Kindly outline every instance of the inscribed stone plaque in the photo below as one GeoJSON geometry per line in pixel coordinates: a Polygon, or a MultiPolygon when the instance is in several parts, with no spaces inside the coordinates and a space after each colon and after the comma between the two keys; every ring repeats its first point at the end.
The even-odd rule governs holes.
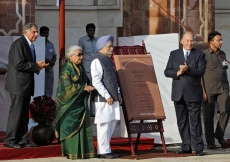
{"type": "Polygon", "coordinates": [[[165,115],[161,98],[152,60],[151,55],[114,55],[114,60],[120,86],[124,104],[125,104],[125,110],[129,121],[134,120],[138,120],[161,119],[165,119],[165,115]]]}

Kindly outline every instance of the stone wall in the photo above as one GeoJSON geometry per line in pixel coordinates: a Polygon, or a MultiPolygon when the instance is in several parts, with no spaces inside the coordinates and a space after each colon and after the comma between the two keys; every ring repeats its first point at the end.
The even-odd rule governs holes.
{"type": "MultiPolygon", "coordinates": [[[[96,29],[95,36],[99,37],[105,35],[110,35],[108,34],[114,35],[117,39],[117,28],[122,26],[123,19],[122,4],[122,0],[65,0],[65,22],[66,30],[65,28],[66,36],[65,45],[66,51],[69,46],[73,45],[77,45],[79,38],[86,35],[86,30],[85,28],[88,23],[95,23],[96,29]]],[[[59,8],[56,4],[56,0],[38,0],[35,9],[35,21],[39,27],[44,26],[48,26],[50,29],[50,33],[49,40],[54,43],[55,49],[58,55],[58,42],[59,12],[59,8]]],[[[58,81],[58,67],[59,61],[58,59],[54,68],[55,77],[54,86],[54,93],[53,97],[55,97],[56,89],[58,81]]],[[[117,40],[116,38],[114,43],[116,46],[117,40]]]]}
{"type": "Polygon", "coordinates": [[[215,3],[215,30],[221,33],[222,35],[223,42],[222,49],[227,55],[227,59],[230,60],[230,5],[229,0],[216,0],[215,3]]]}
{"type": "MultiPolygon", "coordinates": [[[[179,21],[185,26],[191,30],[199,37],[203,40],[207,42],[207,35],[210,31],[214,29],[214,22],[213,24],[214,17],[213,0],[151,0],[139,1],[141,0],[125,0],[123,3],[123,27],[119,28],[119,36],[149,35],[155,34],[178,33],[181,37],[183,32],[188,31],[177,22],[179,21]]],[[[201,49],[206,48],[204,44],[200,41],[195,41],[195,47],[201,49]]]]}
{"type": "MultiPolygon", "coordinates": [[[[230,5],[229,0],[216,0],[215,3],[215,30],[221,33],[222,34],[223,44],[221,49],[226,53],[227,60],[230,61],[230,5]]],[[[228,79],[230,80],[230,64],[229,66],[228,64],[229,68],[227,71],[228,75],[228,79]]]]}
{"type": "MultiPolygon", "coordinates": [[[[93,23],[96,25],[96,29],[95,36],[101,37],[99,36],[111,34],[117,37],[117,27],[122,27],[122,9],[121,0],[83,0],[85,1],[79,0],[65,0],[65,15],[66,37],[66,48],[72,45],[77,44],[79,38],[86,35],[85,26],[89,23],[93,23]]],[[[41,0],[37,0],[37,3],[35,12],[36,16],[35,21],[40,26],[44,25],[50,27],[50,38],[57,47],[58,44],[58,39],[59,7],[56,6],[56,0],[46,0],[48,1],[41,0]]],[[[116,45],[116,40],[115,43],[116,45]]]]}
{"type": "Polygon", "coordinates": [[[22,35],[22,27],[27,23],[31,22],[35,22],[35,1],[37,0],[1,0],[0,3],[0,36],[18,36],[22,35]]]}
{"type": "MultiPolygon", "coordinates": [[[[168,14],[170,14],[192,30],[195,34],[205,41],[207,41],[207,34],[216,27],[223,35],[224,41],[229,39],[228,34],[230,29],[228,16],[229,14],[229,8],[228,0],[217,0],[214,5],[212,0],[132,0],[65,0],[65,4],[66,48],[72,45],[76,45],[80,37],[85,36],[86,35],[85,28],[86,24],[93,23],[96,25],[96,31],[95,35],[99,37],[103,35],[113,34],[115,38],[119,37],[141,35],[161,34],[172,33],[177,33],[181,36],[186,30],[180,25],[168,14]],[[162,8],[167,9],[166,13],[162,8]],[[216,20],[215,17],[214,11],[216,11],[216,20]],[[213,9],[216,4],[216,10],[213,9]],[[159,3],[159,7],[155,2],[159,3]]],[[[50,33],[49,40],[54,43],[56,52],[58,53],[58,38],[59,16],[59,8],[56,4],[56,0],[2,0],[0,3],[0,35],[21,35],[22,25],[28,22],[36,22],[39,27],[44,26],[48,26],[50,29],[50,33]],[[25,6],[25,10],[23,10],[23,5],[25,6]]],[[[196,41],[195,48],[204,49],[205,45],[200,41],[196,41]]],[[[58,78],[58,66],[55,66],[55,77],[58,78]]],[[[223,45],[223,49],[230,51],[230,46],[223,45]]],[[[117,38],[113,44],[117,45],[117,38]]]]}

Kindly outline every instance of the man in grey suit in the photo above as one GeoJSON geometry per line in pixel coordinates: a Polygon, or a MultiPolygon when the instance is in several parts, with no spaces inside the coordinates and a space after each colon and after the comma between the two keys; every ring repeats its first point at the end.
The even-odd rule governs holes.
{"type": "Polygon", "coordinates": [[[13,42],[10,48],[8,59],[8,68],[5,87],[6,91],[10,92],[11,104],[8,120],[7,126],[6,137],[4,141],[4,147],[14,148],[31,147],[37,146],[34,144],[30,144],[28,141],[28,133],[29,111],[29,107],[30,99],[34,94],[34,73],[38,74],[40,70],[49,65],[44,63],[45,61],[36,62],[36,56],[34,47],[32,42],[34,42],[38,35],[38,29],[37,25],[33,23],[28,23],[23,28],[23,36],[13,42]]]}
{"type": "Polygon", "coordinates": [[[186,32],[183,36],[181,41],[183,48],[178,49],[171,52],[166,68],[164,72],[166,77],[169,77],[173,79],[172,84],[172,100],[174,103],[176,113],[178,129],[182,140],[181,150],[177,152],[179,154],[192,153],[191,144],[196,152],[196,156],[202,156],[206,154],[202,152],[204,146],[202,137],[201,114],[201,103],[203,98],[201,82],[201,78],[204,74],[205,70],[205,57],[204,53],[200,51],[193,48],[194,40],[193,36],[191,32],[186,32]]]}

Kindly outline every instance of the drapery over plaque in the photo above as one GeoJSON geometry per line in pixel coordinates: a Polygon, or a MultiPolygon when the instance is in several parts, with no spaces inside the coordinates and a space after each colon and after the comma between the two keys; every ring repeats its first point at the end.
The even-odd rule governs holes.
{"type": "Polygon", "coordinates": [[[151,55],[114,55],[114,60],[120,86],[124,104],[125,110],[127,115],[128,121],[137,120],[166,119],[161,98],[152,60],[151,55]]]}

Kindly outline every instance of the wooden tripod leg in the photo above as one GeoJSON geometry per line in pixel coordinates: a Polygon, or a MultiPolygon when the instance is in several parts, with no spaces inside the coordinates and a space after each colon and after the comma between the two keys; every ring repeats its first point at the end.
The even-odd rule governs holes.
{"type": "MultiPolygon", "coordinates": [[[[138,147],[141,133],[138,133],[137,135],[135,147],[135,153],[138,149],[138,147]]],[[[141,120],[140,123],[143,123],[143,120],[141,120]]]]}
{"type": "Polygon", "coordinates": [[[130,141],[131,152],[132,156],[135,156],[135,151],[133,145],[132,138],[130,133],[128,133],[129,143],[130,141]]]}
{"type": "Polygon", "coordinates": [[[164,150],[164,154],[168,153],[167,152],[166,145],[165,146],[165,141],[163,133],[164,131],[163,127],[162,120],[157,120],[159,124],[160,128],[160,134],[162,142],[162,146],[164,150]]]}
{"type": "Polygon", "coordinates": [[[125,110],[125,106],[126,105],[122,104],[124,117],[125,121],[125,123],[126,127],[129,140],[131,151],[132,156],[135,156],[135,153],[133,144],[131,135],[130,131],[131,133],[130,128],[130,121],[127,120],[127,115],[125,110]]]}
{"type": "Polygon", "coordinates": [[[167,151],[164,138],[163,132],[160,132],[162,142],[162,146],[164,150],[164,154],[168,153],[167,152],[167,151]]]}

